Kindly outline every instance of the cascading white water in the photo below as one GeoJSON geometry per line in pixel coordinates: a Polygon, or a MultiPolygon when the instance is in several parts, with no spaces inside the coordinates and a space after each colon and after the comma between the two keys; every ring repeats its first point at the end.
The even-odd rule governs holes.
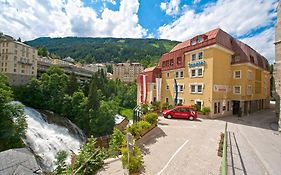
{"type": "MultiPolygon", "coordinates": [[[[26,145],[32,149],[34,153],[42,158],[41,162],[44,166],[45,170],[49,171],[53,170],[54,166],[54,162],[56,153],[61,150],[66,150],[70,155],[72,151],[77,154],[79,150],[81,144],[85,139],[81,130],[67,119],[63,118],[71,128],[74,128],[75,132],[74,134],[70,132],[68,128],[54,124],[48,123],[40,113],[34,109],[29,107],[25,107],[24,109],[28,126],[25,141],[26,145]]],[[[67,161],[70,162],[70,157],[67,161]]]]}

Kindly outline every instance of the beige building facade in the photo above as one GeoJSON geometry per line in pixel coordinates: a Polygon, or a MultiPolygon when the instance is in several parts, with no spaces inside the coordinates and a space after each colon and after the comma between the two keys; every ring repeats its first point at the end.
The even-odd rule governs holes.
{"type": "Polygon", "coordinates": [[[118,79],[122,81],[123,82],[127,82],[127,83],[131,82],[135,82],[137,78],[137,77],[144,69],[144,67],[139,63],[132,63],[128,61],[129,62],[124,63],[120,63],[116,64],[113,65],[113,79],[116,80],[118,79]]]}
{"type": "Polygon", "coordinates": [[[1,34],[0,39],[0,72],[4,74],[8,77],[9,83],[11,85],[16,86],[26,84],[32,77],[36,77],[37,75],[37,51],[36,49],[21,42],[16,41],[16,40],[9,36],[1,34]]]}
{"type": "Polygon", "coordinates": [[[275,89],[276,108],[276,114],[279,119],[279,131],[281,131],[281,122],[280,105],[281,87],[281,3],[279,2],[277,9],[277,21],[275,25],[275,58],[274,71],[275,89]]]}
{"type": "Polygon", "coordinates": [[[215,29],[206,33],[194,37],[189,40],[179,44],[173,48],[170,52],[163,55],[160,60],[160,65],[162,69],[162,73],[161,104],[167,103],[175,105],[184,105],[186,106],[197,105],[198,108],[202,109],[206,107],[210,109],[209,117],[214,118],[236,114],[246,115],[253,112],[268,108],[270,99],[270,74],[268,70],[269,66],[268,61],[264,57],[247,45],[236,39],[220,29],[215,29]]]}

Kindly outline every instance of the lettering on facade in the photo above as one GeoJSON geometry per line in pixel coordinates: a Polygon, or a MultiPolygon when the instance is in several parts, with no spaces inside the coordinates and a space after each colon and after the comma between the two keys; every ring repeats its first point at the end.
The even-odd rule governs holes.
{"type": "Polygon", "coordinates": [[[231,87],[230,87],[226,85],[214,85],[214,92],[231,92],[231,87]]]}
{"type": "Polygon", "coordinates": [[[191,63],[188,64],[189,68],[201,66],[205,64],[205,61],[197,61],[199,62],[191,63]]]}

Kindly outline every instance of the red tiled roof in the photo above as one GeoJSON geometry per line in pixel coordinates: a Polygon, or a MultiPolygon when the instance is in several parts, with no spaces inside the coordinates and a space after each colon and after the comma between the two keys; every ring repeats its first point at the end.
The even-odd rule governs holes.
{"type": "Polygon", "coordinates": [[[233,52],[234,52],[234,56],[239,56],[240,60],[235,62],[233,61],[232,60],[232,64],[244,63],[248,62],[266,70],[268,70],[269,63],[268,62],[266,58],[261,55],[249,46],[246,44],[234,38],[230,35],[221,29],[217,28],[202,35],[195,36],[195,37],[191,39],[178,44],[168,53],[162,55],[160,64],[162,68],[162,70],[168,70],[172,69],[183,68],[185,64],[179,65],[175,65],[168,67],[163,67],[162,62],[170,59],[174,59],[174,63],[176,60],[176,58],[180,57],[184,58],[184,53],[187,52],[205,47],[210,45],[217,44],[233,52]],[[191,45],[191,40],[199,36],[205,36],[205,40],[201,43],[197,43],[196,45],[191,45]]]}

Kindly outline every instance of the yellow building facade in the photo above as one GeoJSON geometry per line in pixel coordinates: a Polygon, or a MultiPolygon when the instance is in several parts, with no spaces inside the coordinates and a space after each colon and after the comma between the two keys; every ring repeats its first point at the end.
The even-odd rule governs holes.
{"type": "Polygon", "coordinates": [[[268,70],[268,64],[267,60],[247,45],[234,39],[229,35],[220,29],[216,29],[203,35],[197,36],[192,39],[180,44],[174,48],[171,52],[163,56],[160,61],[162,68],[162,77],[161,104],[167,103],[172,104],[179,104],[187,106],[196,105],[201,108],[208,107],[211,111],[209,115],[212,118],[235,114],[241,111],[244,116],[252,112],[264,109],[269,106],[270,92],[270,74],[268,70]],[[230,41],[226,45],[220,44],[226,41],[230,41]],[[183,64],[177,64],[182,62],[178,60],[182,60],[183,64]],[[192,42],[196,40],[196,45],[192,42]]]}

